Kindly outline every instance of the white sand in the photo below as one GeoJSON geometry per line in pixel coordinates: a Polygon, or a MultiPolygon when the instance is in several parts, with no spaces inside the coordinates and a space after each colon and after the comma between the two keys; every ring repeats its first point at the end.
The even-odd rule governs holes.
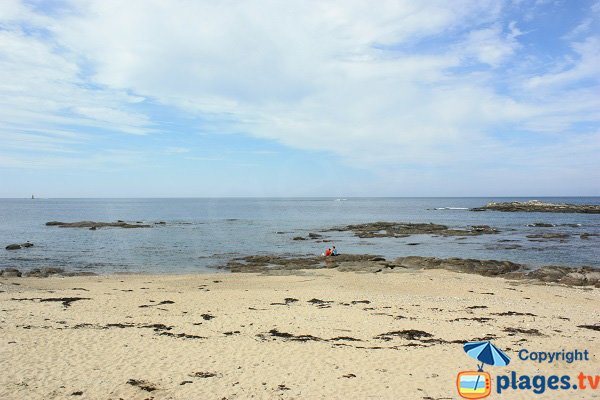
{"type": "MultiPolygon", "coordinates": [[[[0,399],[448,399],[459,398],[455,386],[457,372],[476,368],[476,362],[463,352],[461,343],[429,343],[392,336],[388,341],[375,337],[387,332],[412,329],[424,331],[445,342],[470,340],[494,334],[493,342],[513,357],[509,367],[485,367],[493,376],[515,371],[519,374],[569,374],[574,377],[581,371],[600,375],[598,331],[576,327],[599,322],[600,290],[539,285],[436,270],[372,274],[317,270],[282,277],[250,274],[226,274],[163,276],[129,276],[26,278],[0,279],[0,399]],[[518,360],[517,351],[523,347],[533,351],[590,350],[591,362],[540,364],[518,360]],[[324,340],[296,341],[268,334],[271,329],[296,335],[310,335],[324,340]],[[86,297],[65,308],[61,302],[40,302],[39,298],[86,297]],[[542,336],[505,332],[505,328],[538,329],[542,336]],[[149,392],[128,383],[130,379],[142,380],[157,390],[149,392]],[[159,335],[163,333],[196,335],[204,338],[185,338],[159,335]],[[155,331],[146,324],[165,324],[171,330],[155,331]],[[307,301],[314,298],[333,302],[321,307],[307,301]],[[505,311],[536,314],[509,316],[493,315],[505,311]],[[199,372],[215,373],[212,377],[189,376],[199,372]],[[106,328],[107,324],[130,324],[134,326],[106,328]],[[490,321],[479,322],[468,318],[489,317],[490,321]],[[282,306],[286,297],[299,300],[282,306]],[[330,340],[337,337],[353,338],[358,340],[330,340]],[[215,316],[207,321],[201,314],[215,316]],[[488,308],[468,309],[474,305],[488,308]],[[157,305],[167,300],[175,303],[157,305]],[[365,300],[371,303],[350,303],[365,300]]],[[[508,391],[501,396],[494,394],[489,398],[526,399],[599,398],[599,391],[548,391],[541,397],[530,392],[508,391]]]]}

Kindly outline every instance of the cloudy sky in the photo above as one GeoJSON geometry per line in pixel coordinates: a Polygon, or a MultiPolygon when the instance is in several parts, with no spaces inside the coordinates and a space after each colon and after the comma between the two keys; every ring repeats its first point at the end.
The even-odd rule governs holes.
{"type": "Polygon", "coordinates": [[[351,1],[227,1],[108,0],[46,1],[0,0],[0,197],[52,197],[357,196],[600,195],[600,1],[503,1],[351,1]]]}

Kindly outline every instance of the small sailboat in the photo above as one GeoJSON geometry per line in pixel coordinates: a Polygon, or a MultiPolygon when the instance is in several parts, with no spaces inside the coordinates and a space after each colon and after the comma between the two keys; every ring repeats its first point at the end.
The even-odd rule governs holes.
{"type": "Polygon", "coordinates": [[[31,199],[35,199],[34,195],[32,193],[31,199]]]}

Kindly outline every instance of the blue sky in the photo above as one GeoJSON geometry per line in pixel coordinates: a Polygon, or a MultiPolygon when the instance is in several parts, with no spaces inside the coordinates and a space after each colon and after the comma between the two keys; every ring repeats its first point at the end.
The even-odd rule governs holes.
{"type": "Polygon", "coordinates": [[[136,1],[28,1],[6,0],[0,1],[0,197],[121,197],[290,196],[488,196],[600,195],[600,1],[330,1],[326,2],[261,0],[240,2],[136,1]]]}

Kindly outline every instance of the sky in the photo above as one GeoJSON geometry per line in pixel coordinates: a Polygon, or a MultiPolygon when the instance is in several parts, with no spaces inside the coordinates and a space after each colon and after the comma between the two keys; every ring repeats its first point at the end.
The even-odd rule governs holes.
{"type": "Polygon", "coordinates": [[[0,0],[0,197],[190,197],[263,196],[600,196],[600,0],[558,0],[340,1],[278,0],[218,1],[116,0],[38,1],[0,0]]]}

